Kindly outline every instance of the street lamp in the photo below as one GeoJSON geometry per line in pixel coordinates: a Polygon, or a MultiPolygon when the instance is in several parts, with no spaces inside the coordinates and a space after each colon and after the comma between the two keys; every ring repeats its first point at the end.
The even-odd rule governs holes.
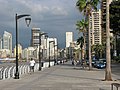
{"type": "Polygon", "coordinates": [[[46,46],[45,57],[47,60],[47,41],[48,35],[45,35],[46,42],[46,46]]]}
{"type": "Polygon", "coordinates": [[[54,42],[53,43],[55,42],[53,41],[49,41],[49,68],[50,66],[50,43],[54,42]]]}
{"type": "Polygon", "coordinates": [[[41,52],[40,54],[41,46],[41,36],[46,34],[48,33],[41,33],[40,31],[39,36],[39,71],[41,71],[41,64],[42,66],[41,61],[41,52]]]}
{"type": "MultiPolygon", "coordinates": [[[[19,79],[19,75],[18,66],[18,19],[23,18],[21,17],[31,16],[27,14],[23,15],[17,15],[17,13],[15,17],[16,25],[16,66],[15,79],[19,79]]],[[[27,18],[29,17],[25,18],[25,19],[27,26],[29,26],[31,21],[31,18],[27,18]]]]}
{"type": "MultiPolygon", "coordinates": [[[[58,45],[54,45],[54,66],[56,62],[57,64],[57,61],[55,57],[55,47],[58,45]]],[[[54,42],[54,44],[55,44],[55,43],[54,42]]]]}

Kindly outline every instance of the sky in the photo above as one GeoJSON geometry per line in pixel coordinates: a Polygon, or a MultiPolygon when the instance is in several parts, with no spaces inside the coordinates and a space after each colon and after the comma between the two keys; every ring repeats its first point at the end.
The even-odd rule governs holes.
{"type": "Polygon", "coordinates": [[[65,33],[68,32],[73,32],[74,38],[75,41],[79,36],[78,32],[75,25],[78,20],[81,20],[82,16],[83,17],[82,15],[77,8],[76,5],[77,0],[0,0],[0,35],[3,36],[4,31],[8,31],[8,32],[12,33],[13,37],[13,48],[15,45],[16,32],[15,29],[15,16],[16,12],[18,15],[26,14],[30,14],[31,16],[32,21],[31,22],[30,27],[27,27],[23,17],[18,20],[19,42],[24,48],[29,46],[30,45],[31,33],[31,28],[40,28],[41,30],[42,31],[48,33],[48,36],[51,37],[57,38],[58,42],[58,46],[61,48],[64,48],[65,46],[65,33]]]}

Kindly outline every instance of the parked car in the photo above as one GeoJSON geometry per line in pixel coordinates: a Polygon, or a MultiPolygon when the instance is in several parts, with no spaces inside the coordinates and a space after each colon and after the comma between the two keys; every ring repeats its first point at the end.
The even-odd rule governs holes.
{"type": "MultiPolygon", "coordinates": [[[[99,60],[95,59],[93,60],[92,61],[92,65],[94,68],[94,64],[97,63],[95,62],[99,60]]],[[[89,60],[86,60],[87,65],[89,65],[89,60]]]]}
{"type": "Polygon", "coordinates": [[[95,60],[93,64],[92,62],[92,66],[94,67],[98,66],[96,65],[99,61],[100,60],[95,60]]]}
{"type": "Polygon", "coordinates": [[[96,68],[101,69],[102,69],[106,67],[106,63],[105,63],[102,61],[97,61],[95,65],[96,68]]]}
{"type": "Polygon", "coordinates": [[[101,61],[106,64],[106,59],[104,58],[98,60],[101,61]]]}

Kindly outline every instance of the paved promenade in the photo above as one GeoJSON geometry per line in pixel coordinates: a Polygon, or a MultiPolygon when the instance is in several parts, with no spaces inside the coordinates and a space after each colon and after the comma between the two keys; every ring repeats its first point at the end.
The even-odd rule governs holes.
{"type": "Polygon", "coordinates": [[[119,78],[119,76],[113,75],[113,80],[116,80],[118,81],[101,81],[104,79],[105,71],[103,70],[93,69],[95,70],[89,71],[86,69],[80,69],[80,67],[76,67],[76,69],[72,66],[70,62],[66,62],[65,64],[53,66],[49,68],[45,68],[44,70],[35,72],[31,74],[28,74],[24,75],[18,79],[12,79],[0,80],[0,90],[111,90],[111,83],[114,82],[120,82],[119,80],[117,80],[119,78]]]}

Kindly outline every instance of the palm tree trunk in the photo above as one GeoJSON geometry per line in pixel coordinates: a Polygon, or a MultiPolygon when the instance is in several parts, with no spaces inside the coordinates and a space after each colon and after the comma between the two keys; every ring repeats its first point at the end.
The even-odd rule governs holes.
{"type": "Polygon", "coordinates": [[[106,64],[107,62],[105,73],[105,80],[108,81],[112,81],[111,72],[111,64],[110,51],[110,34],[109,21],[109,0],[106,0],[106,64]]]}
{"type": "Polygon", "coordinates": [[[116,46],[116,42],[117,36],[115,32],[114,37],[115,35],[114,40],[114,55],[112,56],[117,56],[116,46]]]}
{"type": "Polygon", "coordinates": [[[85,59],[85,53],[86,48],[86,44],[85,40],[86,42],[85,37],[85,33],[83,33],[84,44],[83,48],[84,46],[83,57],[84,61],[85,59]]]}
{"type": "Polygon", "coordinates": [[[91,55],[91,37],[90,24],[90,17],[89,19],[90,15],[88,15],[89,24],[88,25],[88,37],[89,41],[88,39],[89,44],[88,42],[89,47],[88,45],[89,55],[89,70],[93,69],[92,68],[92,64],[91,55]]]}

